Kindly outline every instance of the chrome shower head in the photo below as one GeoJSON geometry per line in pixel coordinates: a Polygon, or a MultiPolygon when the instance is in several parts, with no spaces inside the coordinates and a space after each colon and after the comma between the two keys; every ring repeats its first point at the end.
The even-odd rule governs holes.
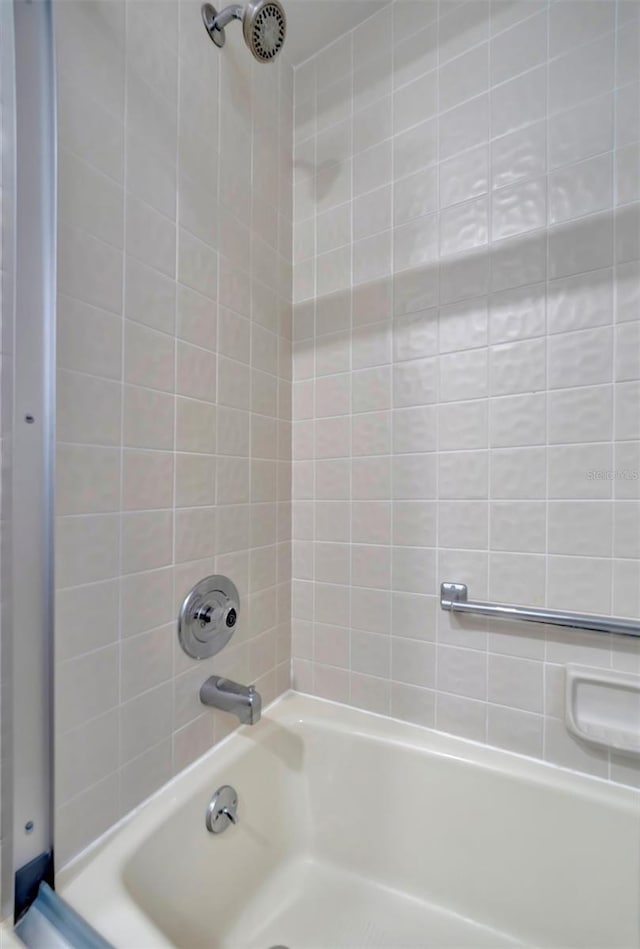
{"type": "Polygon", "coordinates": [[[225,26],[234,19],[242,20],[244,39],[254,58],[260,62],[271,62],[281,51],[286,35],[286,15],[279,0],[251,0],[246,6],[234,5],[225,8],[219,14],[209,2],[202,5],[201,11],[204,24],[211,39],[219,47],[223,47],[225,42],[225,26]]]}
{"type": "Polygon", "coordinates": [[[286,34],[286,18],[284,10],[279,0],[253,0],[244,8],[243,23],[243,32],[245,41],[253,55],[259,62],[269,62],[277,56],[283,46],[286,34]]]}

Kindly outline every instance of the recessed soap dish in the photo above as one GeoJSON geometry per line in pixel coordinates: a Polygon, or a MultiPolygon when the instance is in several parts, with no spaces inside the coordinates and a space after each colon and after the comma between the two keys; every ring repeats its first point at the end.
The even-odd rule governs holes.
{"type": "Polygon", "coordinates": [[[640,755],[640,676],[611,670],[574,666],[566,666],[565,706],[565,720],[568,730],[582,740],[630,755],[640,755]]]}

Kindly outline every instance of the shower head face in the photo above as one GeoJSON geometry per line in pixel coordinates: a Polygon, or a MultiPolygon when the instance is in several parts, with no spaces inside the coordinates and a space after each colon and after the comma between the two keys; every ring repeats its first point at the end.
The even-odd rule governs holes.
{"type": "Polygon", "coordinates": [[[255,59],[264,64],[273,61],[280,52],[284,44],[286,33],[286,16],[283,8],[278,0],[253,0],[244,8],[243,21],[243,30],[245,41],[255,59]]]}

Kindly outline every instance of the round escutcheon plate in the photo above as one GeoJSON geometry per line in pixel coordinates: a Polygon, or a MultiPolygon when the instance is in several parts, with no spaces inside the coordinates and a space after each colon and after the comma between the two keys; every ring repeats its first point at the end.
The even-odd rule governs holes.
{"type": "Polygon", "coordinates": [[[223,576],[213,575],[202,580],[192,588],[182,604],[178,619],[178,636],[183,651],[193,659],[204,659],[217,654],[229,641],[234,633],[240,608],[238,591],[232,581],[223,576]]]}

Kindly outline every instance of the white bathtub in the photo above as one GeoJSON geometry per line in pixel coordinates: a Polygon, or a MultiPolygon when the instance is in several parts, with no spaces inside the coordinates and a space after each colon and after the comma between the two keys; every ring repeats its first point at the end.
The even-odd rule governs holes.
{"type": "Polygon", "coordinates": [[[292,693],[270,707],[257,727],[241,729],[186,771],[60,875],[57,889],[116,947],[217,947],[342,949],[463,946],[636,947],[640,945],[640,795],[634,791],[428,730],[292,693]],[[205,811],[214,789],[231,783],[239,793],[239,824],[214,837],[205,828],[205,811]]]}

